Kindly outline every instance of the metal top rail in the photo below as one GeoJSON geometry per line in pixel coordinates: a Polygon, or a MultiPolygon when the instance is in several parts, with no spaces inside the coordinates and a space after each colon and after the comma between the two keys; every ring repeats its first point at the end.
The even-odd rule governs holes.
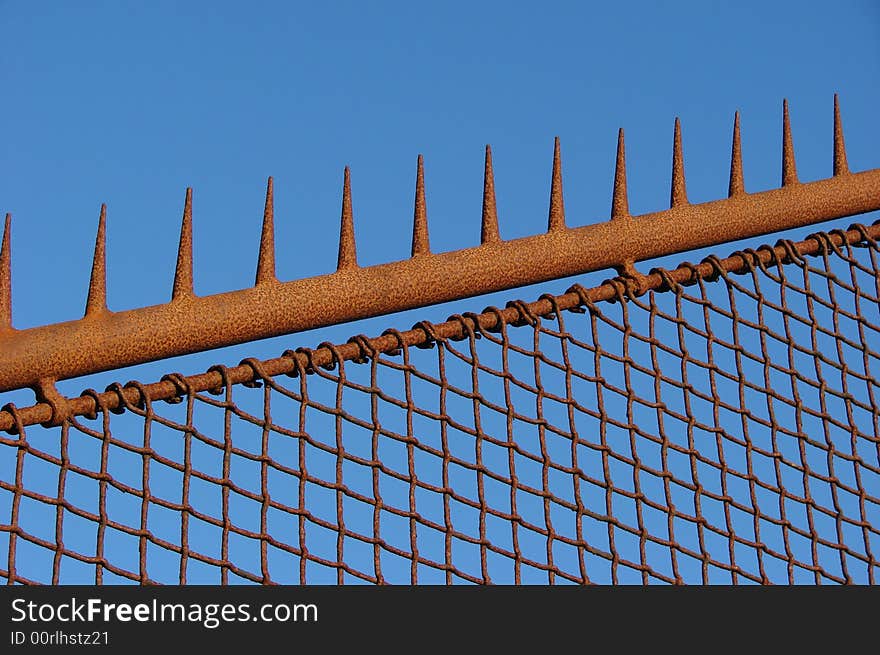
{"type": "Polygon", "coordinates": [[[744,189],[738,113],[734,123],[728,198],[694,205],[687,200],[679,120],[675,121],[670,209],[633,217],[628,209],[623,129],[619,131],[611,220],[571,229],[565,223],[559,139],[555,142],[547,233],[508,241],[500,240],[490,148],[486,147],[481,246],[445,253],[430,253],[422,157],[418,160],[411,259],[369,267],[357,265],[349,171],[345,168],[338,267],[333,274],[282,282],[275,275],[273,184],[269,177],[255,286],[201,298],[193,293],[192,224],[192,192],[187,188],[172,301],[165,304],[113,313],[107,308],[105,250],[106,208],[102,205],[85,316],[78,320],[22,330],[13,329],[11,303],[10,218],[7,214],[0,257],[0,392],[30,386],[42,402],[59,398],[53,384],[58,380],[424,306],[612,267],[642,285],[644,278],[633,266],[635,262],[880,209],[880,168],[854,173],[848,170],[838,101],[835,95],[833,177],[808,183],[798,182],[787,102],[783,106],[782,187],[753,194],[744,189]]]}

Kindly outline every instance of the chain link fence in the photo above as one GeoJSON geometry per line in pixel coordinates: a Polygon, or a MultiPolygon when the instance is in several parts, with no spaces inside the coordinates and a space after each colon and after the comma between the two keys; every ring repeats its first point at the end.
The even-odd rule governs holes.
{"type": "Polygon", "coordinates": [[[173,397],[136,382],[82,395],[92,409],[52,427],[33,426],[35,412],[6,405],[9,430],[0,440],[0,547],[6,554],[0,575],[10,583],[730,583],[873,583],[880,569],[880,391],[878,226],[819,233],[799,244],[787,242],[636,278],[617,278],[591,290],[575,286],[566,294],[455,317],[442,324],[420,323],[411,330],[287,353],[277,360],[216,368],[200,376],[166,375],[173,397]]]}

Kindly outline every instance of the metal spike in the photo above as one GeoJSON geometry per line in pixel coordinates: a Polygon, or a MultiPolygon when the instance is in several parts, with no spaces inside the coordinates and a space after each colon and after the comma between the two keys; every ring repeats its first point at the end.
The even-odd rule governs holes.
{"type": "Polygon", "coordinates": [[[274,220],[273,177],[268,177],[260,246],[255,282],[258,285],[277,281],[275,265],[274,220]]]}
{"type": "Polygon", "coordinates": [[[420,153],[417,160],[417,172],[416,187],[414,205],[414,215],[412,241],[412,256],[430,254],[429,236],[427,223],[424,181],[424,170],[423,157],[420,153]]]}
{"type": "Polygon", "coordinates": [[[782,172],[782,185],[798,184],[794,151],[787,99],[783,101],[783,149],[782,172]]]}
{"type": "Polygon", "coordinates": [[[740,126],[740,116],[738,110],[735,114],[732,143],[729,189],[729,197],[736,195],[745,193],[743,174],[740,126]]]}
{"type": "Polygon", "coordinates": [[[347,165],[344,170],[344,180],[343,197],[337,270],[351,269],[358,267],[356,255],[356,250],[351,197],[350,180],[350,171],[347,165]]]}
{"type": "Polygon", "coordinates": [[[849,172],[847,161],[843,131],[840,113],[838,94],[834,93],[834,150],[833,173],[835,176],[848,174],[849,172]]]}
{"type": "Polygon", "coordinates": [[[674,125],[674,137],[670,202],[670,207],[676,207],[688,204],[686,188],[681,135],[681,130],[680,119],[676,117],[674,125]]]}
{"type": "Polygon", "coordinates": [[[172,300],[180,298],[193,296],[193,249],[192,226],[192,189],[188,187],[186,191],[183,215],[181,227],[177,262],[172,295],[172,300]]]}
{"type": "MultiPolygon", "coordinates": [[[[722,200],[689,205],[621,221],[609,221],[472,248],[276,284],[142,308],[0,334],[0,392],[40,385],[44,379],[62,380],[181,355],[264,339],[530,285],[614,267],[627,274],[627,262],[645,261],[705,247],[818,224],[825,221],[880,210],[880,167],[870,170],[722,200]]],[[[831,238],[854,243],[880,238],[880,226],[866,226],[866,231],[853,229],[831,238]]],[[[747,258],[731,257],[723,268],[737,271],[753,263],[747,258]]],[[[14,428],[10,413],[0,411],[0,430],[14,428]]],[[[821,252],[823,243],[808,239],[803,254],[821,252]]],[[[350,215],[350,198],[346,192],[343,215],[350,215]]],[[[401,344],[385,339],[378,349],[401,344]]],[[[453,320],[449,325],[457,330],[469,327],[453,320]]],[[[634,295],[647,288],[637,279],[634,295]]],[[[219,383],[198,375],[210,388],[219,383]]],[[[568,295],[569,300],[583,304],[585,298],[568,295]]],[[[33,419],[47,420],[45,413],[31,415],[33,419]]],[[[438,339],[453,334],[437,329],[438,339]]],[[[10,249],[0,246],[0,261],[10,249]]],[[[63,407],[52,415],[62,416],[63,407]]]]}
{"type": "Polygon", "coordinates": [[[100,212],[99,223],[95,245],[90,283],[85,313],[86,317],[107,311],[106,296],[106,205],[102,203],[100,212]]]}
{"type": "Polygon", "coordinates": [[[481,243],[490,243],[500,240],[494,184],[494,176],[492,162],[491,148],[487,144],[485,159],[483,204],[482,211],[481,243]]]}
{"type": "Polygon", "coordinates": [[[554,144],[554,155],[553,160],[551,182],[550,203],[548,221],[548,232],[557,230],[561,230],[565,228],[565,220],[561,165],[561,150],[559,137],[556,137],[554,144]]]}
{"type": "Polygon", "coordinates": [[[2,239],[2,245],[0,245],[0,331],[12,328],[11,321],[11,253],[10,249],[11,229],[11,213],[6,213],[4,228],[2,239]]]}
{"type": "Polygon", "coordinates": [[[628,205],[625,162],[624,129],[619,129],[613,192],[611,219],[626,218],[630,216],[628,205]]]}

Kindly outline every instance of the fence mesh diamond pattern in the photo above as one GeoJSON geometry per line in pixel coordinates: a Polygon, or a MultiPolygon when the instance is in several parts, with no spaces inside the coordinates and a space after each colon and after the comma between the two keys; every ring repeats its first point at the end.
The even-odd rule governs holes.
{"type": "Polygon", "coordinates": [[[106,395],[88,391],[96,411],[53,428],[24,424],[21,410],[6,406],[14,424],[0,442],[0,543],[9,555],[0,573],[9,583],[654,583],[873,583],[880,569],[880,421],[878,380],[880,331],[877,227],[858,226],[789,242],[631,280],[618,278],[593,289],[574,287],[566,294],[455,317],[440,326],[422,322],[405,334],[390,329],[381,339],[355,338],[348,344],[284,353],[285,375],[256,360],[245,360],[254,381],[235,385],[224,367],[213,368],[217,388],[197,391],[188,377],[169,375],[179,392],[173,403],[157,400],[139,383],[115,387],[123,407],[107,407],[106,395]],[[122,390],[140,391],[135,403],[122,390]]]}

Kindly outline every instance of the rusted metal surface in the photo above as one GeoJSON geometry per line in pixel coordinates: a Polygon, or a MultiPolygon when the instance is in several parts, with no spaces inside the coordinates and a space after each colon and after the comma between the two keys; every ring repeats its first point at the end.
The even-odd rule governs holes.
{"type": "MultiPolygon", "coordinates": [[[[103,408],[113,411],[154,401],[171,401],[178,397],[182,388],[198,393],[222,388],[224,384],[249,384],[264,376],[295,375],[302,370],[313,372],[314,367],[328,366],[339,360],[346,361],[360,360],[370,353],[393,353],[401,347],[426,347],[438,338],[456,340],[466,338],[467,330],[496,331],[504,324],[513,325],[521,322],[528,316],[548,317],[556,311],[576,310],[586,301],[593,303],[613,300],[620,293],[617,279],[587,290],[573,288],[564,294],[540,299],[531,303],[515,302],[502,309],[488,308],[481,313],[454,317],[445,322],[432,325],[429,330],[419,323],[410,330],[391,333],[369,339],[358,339],[331,347],[320,347],[307,353],[288,351],[280,357],[262,361],[247,361],[220,372],[216,370],[185,377],[177,376],[148,384],[116,385],[101,393],[90,391],[80,396],[39,403],[15,411],[21,426],[40,424],[57,425],[67,416],[88,416],[103,408]]],[[[816,256],[832,248],[862,243],[873,243],[880,238],[880,222],[868,226],[857,224],[845,230],[795,243],[781,242],[774,247],[765,247],[748,253],[738,252],[724,259],[706,260],[696,265],[686,264],[669,271],[653,270],[643,278],[641,292],[660,290],[672,283],[687,286],[714,275],[719,271],[740,275],[756,266],[790,261],[792,251],[802,256],[816,256]]],[[[0,412],[0,431],[16,430],[16,421],[11,412],[4,408],[0,412]]]]}
{"type": "Polygon", "coordinates": [[[268,184],[256,282],[252,288],[199,298],[192,292],[192,194],[187,190],[174,290],[171,303],[119,312],[107,310],[104,256],[106,212],[102,206],[86,315],[80,320],[22,330],[11,328],[9,220],[5,228],[0,270],[0,392],[29,386],[46,394],[53,381],[399,311],[608,268],[634,274],[634,262],[880,209],[880,169],[851,173],[847,167],[838,107],[835,97],[834,128],[834,176],[805,184],[797,181],[787,102],[784,106],[782,188],[751,194],[743,187],[738,115],[735,121],[729,198],[695,205],[687,202],[679,121],[675,122],[671,209],[632,217],[628,207],[623,129],[619,136],[610,221],[576,228],[565,228],[559,143],[555,144],[548,231],[544,234],[504,242],[500,236],[490,149],[486,149],[481,246],[452,252],[431,254],[429,249],[422,162],[419,158],[413,234],[413,256],[409,260],[369,267],[357,266],[349,170],[345,169],[338,265],[336,273],[281,283],[275,276],[273,193],[271,178],[268,184]]]}
{"type": "Polygon", "coordinates": [[[275,269],[273,180],[268,181],[254,288],[201,298],[193,293],[193,208],[191,188],[186,193],[172,300],[168,305],[111,313],[106,301],[106,207],[101,208],[84,319],[26,330],[13,330],[9,215],[0,245],[0,390],[31,386],[38,403],[0,408],[0,497],[6,516],[0,517],[0,576],[10,584],[83,582],[84,568],[96,582],[195,583],[459,582],[874,583],[879,579],[880,446],[880,322],[880,221],[790,240],[643,274],[633,266],[639,260],[880,209],[880,170],[849,172],[836,97],[832,178],[806,184],[798,181],[787,102],[783,107],[782,188],[749,195],[743,183],[739,114],[734,120],[728,199],[695,205],[688,202],[680,121],[674,122],[670,210],[632,217],[628,208],[624,135],[619,133],[610,222],[578,228],[566,227],[559,139],[554,146],[547,234],[511,241],[501,240],[490,149],[486,153],[480,246],[451,253],[431,253],[422,157],[417,164],[411,260],[364,268],[357,264],[350,172],[344,173],[337,273],[281,283],[275,269]],[[454,316],[442,323],[418,322],[412,329],[283,352],[280,357],[212,367],[198,375],[168,374],[156,383],[128,382],[66,398],[54,386],[59,379],[604,268],[615,268],[620,275],[590,290],[576,284],[565,293],[454,316]]]}
{"type": "Polygon", "coordinates": [[[443,324],[419,323],[411,330],[298,350],[268,361],[248,360],[191,377],[170,373],[160,383],[113,385],[103,394],[88,389],[79,399],[51,396],[33,408],[5,407],[0,416],[0,458],[9,464],[0,484],[10,519],[0,522],[7,550],[0,572],[8,583],[122,582],[151,583],[378,583],[876,583],[880,574],[879,415],[877,367],[880,362],[880,225],[822,231],[797,244],[787,240],[646,275],[639,290],[626,278],[473,314],[455,315],[443,324]],[[29,425],[50,421],[59,413],[61,426],[49,434],[29,425]]]}

